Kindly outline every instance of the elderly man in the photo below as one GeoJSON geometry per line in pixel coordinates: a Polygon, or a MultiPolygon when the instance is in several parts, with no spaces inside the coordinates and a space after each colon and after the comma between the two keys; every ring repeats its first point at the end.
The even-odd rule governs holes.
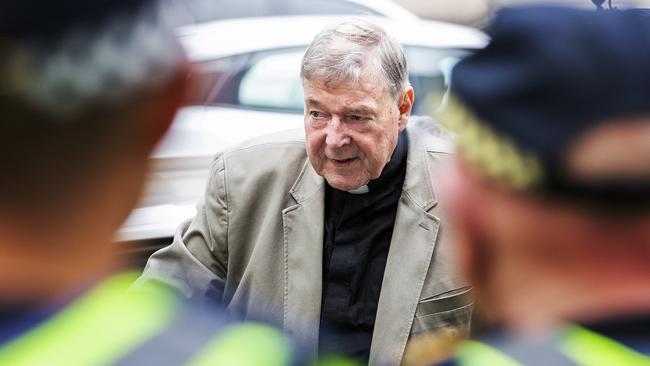
{"type": "Polygon", "coordinates": [[[305,98],[305,130],[276,134],[245,143],[220,155],[213,164],[205,196],[194,219],[181,225],[172,245],[157,252],[149,260],[142,280],[157,279],[178,287],[186,296],[224,303],[233,312],[248,316],[257,312],[267,313],[291,334],[305,341],[310,350],[339,350],[366,362],[399,364],[408,336],[444,327],[467,331],[472,305],[468,289],[456,276],[449,258],[451,248],[438,210],[436,181],[439,176],[439,161],[449,156],[447,146],[416,125],[407,126],[414,98],[409,82],[404,54],[399,44],[378,27],[360,19],[333,25],[316,36],[304,55],[301,72],[305,98]]]}
{"type": "Polygon", "coordinates": [[[650,98],[650,22],[629,10],[610,13],[563,8],[539,7],[503,10],[491,26],[494,36],[490,46],[457,65],[452,77],[456,94],[445,122],[459,133],[460,152],[464,159],[458,163],[445,190],[452,218],[459,225],[455,231],[464,269],[477,289],[477,297],[510,333],[463,344],[457,362],[464,365],[650,365],[650,98]]]}

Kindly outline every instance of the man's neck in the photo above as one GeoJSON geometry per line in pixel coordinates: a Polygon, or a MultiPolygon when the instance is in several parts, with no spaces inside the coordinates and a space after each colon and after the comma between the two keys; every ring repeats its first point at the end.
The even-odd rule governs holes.
{"type": "MultiPolygon", "coordinates": [[[[94,250],[77,251],[61,249],[59,253],[53,255],[51,248],[43,242],[35,243],[20,242],[20,246],[0,240],[0,295],[0,302],[6,303],[29,304],[44,304],[63,300],[78,293],[109,273],[114,263],[107,245],[96,245],[88,243],[94,250]]],[[[65,246],[59,248],[71,248],[65,246]]]]}
{"type": "Polygon", "coordinates": [[[398,136],[398,140],[395,148],[392,153],[391,158],[382,171],[380,177],[367,183],[369,190],[385,189],[392,183],[399,182],[399,185],[403,184],[406,163],[408,146],[408,140],[406,135],[406,131],[401,131],[398,136]]]}
{"type": "Polygon", "coordinates": [[[624,270],[617,273],[605,269],[594,276],[575,274],[567,276],[549,271],[544,274],[538,271],[532,278],[520,279],[508,289],[502,289],[499,303],[493,304],[493,307],[500,307],[507,326],[524,331],[537,329],[569,322],[588,322],[611,317],[629,314],[634,315],[650,314],[650,291],[647,286],[650,281],[650,271],[641,269],[637,271],[624,270]]]}

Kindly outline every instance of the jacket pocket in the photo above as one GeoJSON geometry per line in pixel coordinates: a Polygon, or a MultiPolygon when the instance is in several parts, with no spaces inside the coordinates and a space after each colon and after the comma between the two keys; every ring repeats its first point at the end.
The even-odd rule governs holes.
{"type": "Polygon", "coordinates": [[[411,336],[431,331],[446,330],[452,330],[456,332],[460,335],[468,334],[470,329],[473,306],[472,287],[461,288],[420,300],[417,308],[416,313],[411,330],[411,336]]]}

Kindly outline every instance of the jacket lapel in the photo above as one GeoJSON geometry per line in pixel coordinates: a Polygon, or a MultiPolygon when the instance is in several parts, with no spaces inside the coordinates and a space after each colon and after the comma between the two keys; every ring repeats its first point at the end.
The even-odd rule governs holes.
{"type": "Polygon", "coordinates": [[[420,142],[410,134],[406,176],[402,193],[398,205],[395,224],[383,279],[373,335],[369,362],[371,365],[382,364],[399,365],[410,332],[413,319],[430,263],[438,234],[439,226],[439,219],[427,212],[436,205],[437,200],[430,175],[429,162],[430,157],[420,142]]]}
{"type": "Polygon", "coordinates": [[[306,352],[317,352],[322,290],[322,266],[324,207],[324,179],[316,174],[308,160],[307,160],[290,193],[296,203],[283,210],[285,277],[284,300],[284,330],[292,337],[308,348],[306,352]]]}

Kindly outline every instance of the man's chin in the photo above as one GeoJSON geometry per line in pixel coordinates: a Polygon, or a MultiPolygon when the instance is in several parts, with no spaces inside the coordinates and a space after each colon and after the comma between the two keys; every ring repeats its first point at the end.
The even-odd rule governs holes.
{"type": "Polygon", "coordinates": [[[330,178],[326,177],[325,179],[332,188],[343,191],[348,191],[356,189],[366,184],[358,181],[346,181],[336,177],[332,177],[330,178]]]}

